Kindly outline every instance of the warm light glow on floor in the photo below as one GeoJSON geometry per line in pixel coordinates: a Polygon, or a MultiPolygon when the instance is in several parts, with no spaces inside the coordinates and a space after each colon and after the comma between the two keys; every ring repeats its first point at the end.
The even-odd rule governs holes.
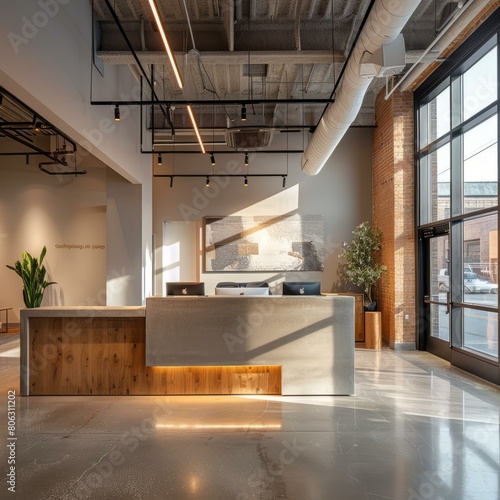
{"type": "Polygon", "coordinates": [[[206,429],[215,430],[219,429],[223,430],[232,429],[281,429],[283,425],[279,424],[243,424],[245,423],[237,424],[238,423],[230,424],[168,424],[156,423],[155,425],[156,429],[179,430],[184,430],[188,429],[195,430],[201,430],[206,429]]]}

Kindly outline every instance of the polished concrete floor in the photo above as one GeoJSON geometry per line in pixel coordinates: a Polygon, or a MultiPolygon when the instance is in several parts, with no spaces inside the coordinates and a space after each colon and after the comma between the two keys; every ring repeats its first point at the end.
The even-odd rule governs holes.
{"type": "MultiPolygon", "coordinates": [[[[348,397],[35,397],[16,399],[16,494],[11,498],[44,500],[53,499],[225,499],[246,500],[295,499],[299,500],[348,499],[454,499],[497,500],[500,496],[500,390],[427,353],[411,352],[398,353],[385,349],[381,351],[356,350],[356,396],[348,397]]],[[[15,343],[1,346],[6,355],[0,353],[2,450],[7,442],[6,409],[9,389],[19,391],[19,373],[15,343]]],[[[3,452],[0,456],[2,474],[5,478],[8,457],[3,452]]],[[[5,479],[1,485],[0,498],[9,498],[5,479]]]]}

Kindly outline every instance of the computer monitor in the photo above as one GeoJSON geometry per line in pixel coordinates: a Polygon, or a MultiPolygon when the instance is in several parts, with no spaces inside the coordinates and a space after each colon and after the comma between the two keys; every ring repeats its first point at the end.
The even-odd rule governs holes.
{"type": "Polygon", "coordinates": [[[205,291],[204,282],[166,282],[166,290],[167,296],[201,296],[205,295],[205,291]]]}
{"type": "Polygon", "coordinates": [[[321,287],[320,282],[283,282],[283,288],[282,295],[320,295],[320,291],[321,287]]]}
{"type": "Polygon", "coordinates": [[[226,296],[269,296],[269,288],[261,287],[240,287],[236,288],[216,287],[215,290],[215,295],[226,296]]]}

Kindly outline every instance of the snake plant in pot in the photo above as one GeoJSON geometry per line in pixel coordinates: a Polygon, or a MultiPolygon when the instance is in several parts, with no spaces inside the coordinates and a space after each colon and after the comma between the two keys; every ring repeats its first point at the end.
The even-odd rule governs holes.
{"type": "Polygon", "coordinates": [[[341,257],[346,259],[345,273],[348,280],[355,285],[363,289],[364,293],[364,298],[365,310],[376,310],[376,304],[372,299],[372,288],[379,280],[383,272],[387,270],[386,266],[379,263],[374,259],[381,246],[381,233],[379,229],[371,226],[368,222],[363,222],[354,228],[353,232],[354,238],[350,244],[344,243],[341,257]]]}
{"type": "Polygon", "coordinates": [[[27,252],[22,253],[21,261],[16,261],[14,266],[7,265],[7,267],[15,272],[21,277],[24,286],[23,291],[23,296],[24,302],[27,308],[33,308],[40,307],[43,297],[45,289],[56,282],[47,282],[45,278],[46,276],[46,269],[43,262],[46,252],[46,247],[44,246],[41,252],[39,259],[33,257],[27,252]]]}

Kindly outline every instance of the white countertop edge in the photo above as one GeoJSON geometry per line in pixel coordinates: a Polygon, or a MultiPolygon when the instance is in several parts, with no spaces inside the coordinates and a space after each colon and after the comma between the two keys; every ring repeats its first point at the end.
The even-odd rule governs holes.
{"type": "Polygon", "coordinates": [[[20,310],[21,316],[26,318],[37,317],[49,317],[51,318],[62,317],[145,317],[145,306],[48,306],[37,308],[20,310]]]}

